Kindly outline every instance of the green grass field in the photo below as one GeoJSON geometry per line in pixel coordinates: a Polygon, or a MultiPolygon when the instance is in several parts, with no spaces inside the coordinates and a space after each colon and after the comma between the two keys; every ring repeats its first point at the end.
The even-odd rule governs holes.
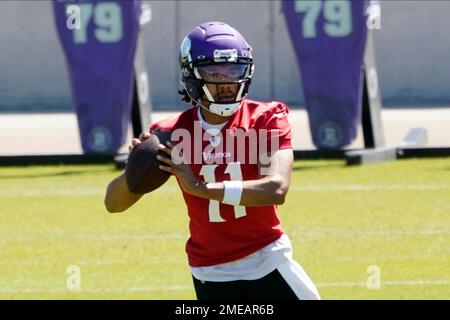
{"type": "MultiPolygon", "coordinates": [[[[108,214],[104,208],[103,198],[106,185],[118,173],[111,164],[94,166],[64,166],[0,168],[0,299],[195,299],[184,247],[188,234],[186,209],[174,179],[155,192],[144,197],[140,202],[123,214],[108,214]],[[68,268],[72,265],[79,266],[81,274],[81,290],[75,293],[67,288],[68,268]]],[[[317,285],[323,299],[450,299],[450,158],[427,160],[406,160],[363,167],[345,167],[343,161],[300,161],[295,163],[292,183],[286,203],[279,208],[285,230],[293,242],[295,258],[305,269],[317,285]],[[365,283],[371,275],[367,271],[370,266],[378,266],[382,283],[379,289],[369,289],[365,283]]]]}

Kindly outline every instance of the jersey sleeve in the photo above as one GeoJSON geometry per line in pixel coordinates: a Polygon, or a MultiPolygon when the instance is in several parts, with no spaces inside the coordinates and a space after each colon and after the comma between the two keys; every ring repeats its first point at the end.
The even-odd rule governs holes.
{"type": "Polygon", "coordinates": [[[149,132],[151,133],[156,130],[165,131],[172,131],[173,129],[177,124],[179,120],[180,114],[175,114],[175,115],[153,123],[149,125],[149,132]]]}
{"type": "Polygon", "coordinates": [[[267,138],[270,142],[268,147],[273,153],[273,148],[280,150],[292,148],[292,144],[291,141],[292,137],[292,133],[291,126],[288,119],[289,109],[285,104],[277,103],[268,110],[263,114],[263,120],[262,129],[267,129],[267,138]],[[278,139],[278,145],[272,141],[274,139],[278,139]]]}
{"type": "Polygon", "coordinates": [[[149,125],[149,132],[152,133],[155,129],[160,128],[160,123],[158,122],[156,122],[149,125]]]}

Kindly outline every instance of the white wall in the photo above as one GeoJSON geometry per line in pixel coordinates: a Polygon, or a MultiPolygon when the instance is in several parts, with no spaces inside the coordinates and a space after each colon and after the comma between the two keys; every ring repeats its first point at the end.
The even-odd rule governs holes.
{"type": "MultiPolygon", "coordinates": [[[[275,99],[299,106],[303,100],[296,62],[288,36],[279,1],[149,1],[153,11],[152,20],[144,29],[148,66],[154,105],[159,109],[181,108],[176,93],[179,83],[177,55],[179,43],[187,32],[200,23],[211,20],[221,20],[235,26],[253,46],[256,64],[255,80],[250,92],[254,99],[275,99]]],[[[425,104],[450,104],[450,21],[446,18],[450,8],[450,1],[381,1],[382,15],[382,29],[375,31],[377,61],[384,104],[420,105],[425,104]]],[[[56,34],[50,1],[0,1],[0,111],[55,110],[71,110],[71,99],[64,57],[56,34]]]]}

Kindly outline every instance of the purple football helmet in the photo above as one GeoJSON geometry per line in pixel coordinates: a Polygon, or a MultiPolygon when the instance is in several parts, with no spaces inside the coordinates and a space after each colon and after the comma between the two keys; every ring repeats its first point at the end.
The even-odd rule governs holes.
{"type": "Polygon", "coordinates": [[[232,115],[240,106],[248,91],[254,69],[253,59],[251,53],[252,49],[242,35],[236,30],[230,26],[222,22],[207,22],[195,28],[184,38],[180,50],[181,81],[191,99],[201,106],[200,97],[210,102],[208,110],[213,113],[224,117],[232,115]],[[206,84],[235,84],[239,86],[235,97],[227,97],[226,101],[216,101],[212,95],[206,84]]]}

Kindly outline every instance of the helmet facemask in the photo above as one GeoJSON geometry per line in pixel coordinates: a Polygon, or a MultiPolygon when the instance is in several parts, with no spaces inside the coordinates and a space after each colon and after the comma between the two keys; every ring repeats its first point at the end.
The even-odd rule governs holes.
{"type": "Polygon", "coordinates": [[[204,23],[193,29],[184,39],[181,45],[180,50],[181,81],[194,105],[199,105],[211,112],[220,116],[226,117],[230,116],[240,107],[242,100],[246,97],[254,70],[251,47],[240,33],[232,27],[222,22],[215,21],[204,23]],[[224,99],[217,95],[225,86],[233,86],[233,97],[228,96],[224,99]]]}
{"type": "Polygon", "coordinates": [[[235,59],[236,62],[220,61],[208,61],[193,62],[189,63],[183,68],[182,73],[183,82],[189,95],[197,104],[211,112],[220,116],[226,117],[230,116],[239,108],[242,101],[246,96],[250,85],[254,67],[253,63],[247,60],[235,59]],[[207,101],[209,105],[207,108],[202,101],[207,101]],[[233,87],[232,92],[228,92],[231,85],[233,87]],[[210,89],[214,87],[215,95],[210,89]],[[228,89],[223,93],[222,89],[228,89]]]}

